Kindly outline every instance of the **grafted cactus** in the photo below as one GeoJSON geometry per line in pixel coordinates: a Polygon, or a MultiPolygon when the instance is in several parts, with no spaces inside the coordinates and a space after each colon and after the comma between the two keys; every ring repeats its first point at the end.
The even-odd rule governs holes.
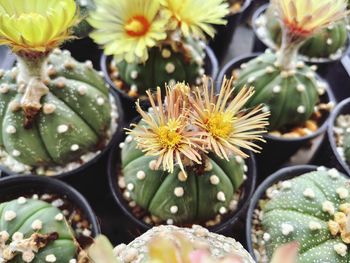
{"type": "Polygon", "coordinates": [[[61,211],[50,204],[43,201],[32,199],[28,199],[21,197],[16,200],[9,201],[0,204],[0,262],[15,262],[19,263],[30,262],[34,263],[49,262],[73,262],[77,252],[77,246],[75,242],[72,230],[65,219],[61,211]]]}
{"type": "Polygon", "coordinates": [[[348,262],[350,255],[348,249],[348,245],[350,242],[348,226],[348,220],[350,209],[350,197],[349,193],[350,189],[347,178],[334,169],[327,170],[321,166],[317,171],[311,172],[297,177],[287,181],[280,182],[275,190],[271,198],[262,206],[263,217],[261,222],[264,233],[264,240],[268,258],[270,259],[276,248],[283,244],[295,241],[299,242],[300,248],[298,262],[302,263],[307,262],[348,262]]]}

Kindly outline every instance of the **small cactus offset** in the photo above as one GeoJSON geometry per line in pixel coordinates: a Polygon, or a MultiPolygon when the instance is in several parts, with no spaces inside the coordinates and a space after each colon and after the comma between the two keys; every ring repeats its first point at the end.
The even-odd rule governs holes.
{"type": "Polygon", "coordinates": [[[203,41],[208,36],[212,37],[216,34],[212,24],[223,24],[227,22],[223,19],[229,12],[229,5],[223,0],[210,0],[202,2],[191,0],[182,1],[162,0],[148,0],[144,1],[132,0],[121,0],[118,5],[109,0],[96,0],[97,11],[93,12],[88,20],[95,30],[91,35],[95,42],[103,46],[105,55],[113,55],[114,59],[111,64],[111,70],[110,74],[116,86],[132,97],[145,96],[148,89],[154,89],[158,86],[163,87],[165,83],[181,81],[191,84],[199,84],[204,71],[205,45],[203,41]]]}
{"type": "MultiPolygon", "coordinates": [[[[24,22],[13,24],[14,29],[7,29],[10,31],[23,32],[23,38],[17,39],[10,35],[3,34],[8,30],[1,31],[0,35],[1,41],[8,44],[18,57],[18,65],[10,71],[0,73],[0,98],[2,102],[0,106],[0,145],[9,155],[21,163],[33,167],[64,166],[73,161],[80,161],[82,155],[99,150],[105,146],[111,135],[112,111],[109,92],[101,76],[94,70],[90,61],[80,63],[73,59],[68,51],[61,51],[56,48],[61,42],[70,37],[70,27],[76,24],[76,6],[74,0],[54,1],[44,2],[36,0],[31,0],[27,7],[16,3],[17,13],[24,22]],[[34,8],[38,5],[45,10],[47,10],[48,14],[37,14],[34,20],[23,20],[21,16],[27,17],[28,8],[34,8]],[[39,37],[25,34],[27,26],[32,27],[32,21],[43,31],[39,37]],[[56,23],[51,21],[52,17],[58,17],[56,23]],[[54,8],[56,14],[52,16],[51,12],[54,8]],[[52,36],[51,31],[58,34],[52,36]],[[64,23],[64,28],[59,22],[64,23]]],[[[6,8],[1,8],[0,16],[6,18],[12,15],[5,13],[6,8]]],[[[12,5],[9,0],[0,5],[12,5]]],[[[31,13],[36,14],[34,9],[31,13]]]]}
{"type": "Polygon", "coordinates": [[[36,263],[49,262],[73,262],[77,252],[77,246],[71,229],[60,210],[50,204],[43,201],[32,199],[28,199],[21,197],[16,200],[14,200],[0,204],[0,262],[36,263]]]}
{"type": "Polygon", "coordinates": [[[211,233],[205,228],[196,225],[191,228],[181,228],[173,226],[163,226],[155,227],[144,234],[127,245],[122,244],[116,247],[113,251],[117,254],[117,258],[122,263],[148,263],[152,262],[167,263],[179,263],[183,262],[200,263],[253,263],[254,261],[249,254],[240,243],[236,242],[234,239],[211,233]]]}
{"type": "MultiPolygon", "coordinates": [[[[323,29],[318,33],[307,40],[301,47],[299,51],[300,54],[305,56],[310,59],[319,59],[325,58],[327,59],[340,58],[340,55],[344,52],[347,47],[348,42],[348,38],[347,21],[342,21],[323,29]]],[[[280,24],[274,16],[272,11],[268,10],[266,13],[266,27],[268,35],[274,43],[280,46],[282,42],[282,32],[280,24]]]]}
{"type": "Polygon", "coordinates": [[[247,140],[261,140],[261,134],[264,130],[268,113],[260,113],[261,107],[254,108],[249,114],[240,110],[253,93],[252,89],[244,89],[230,103],[228,100],[233,91],[231,89],[232,81],[225,81],[219,95],[215,96],[213,86],[209,86],[208,80],[204,79],[205,84],[196,90],[193,94],[189,91],[190,87],[180,83],[166,88],[166,98],[162,103],[160,87],[156,95],[157,102],[152,98],[152,94],[148,92],[152,110],[148,113],[144,112],[137,103],[137,108],[142,117],[141,121],[137,124],[132,125],[133,129],[129,130],[125,142],[120,145],[122,149],[122,174],[120,179],[125,186],[124,196],[130,203],[134,203],[145,210],[149,216],[157,217],[161,221],[165,221],[169,224],[191,224],[195,222],[205,223],[236,209],[238,203],[239,189],[244,181],[247,168],[242,157],[249,157],[239,147],[257,151],[259,147],[247,140]]]}
{"type": "Polygon", "coordinates": [[[297,262],[303,263],[310,262],[335,262],[339,263],[344,262],[348,262],[350,255],[348,249],[348,244],[350,244],[349,222],[350,210],[350,197],[349,193],[350,189],[347,178],[334,169],[328,170],[321,166],[317,171],[311,172],[297,177],[287,181],[280,182],[272,187],[270,198],[266,202],[262,202],[262,219],[261,223],[264,233],[264,241],[268,259],[271,259],[272,254],[280,245],[294,241],[298,241],[300,248],[297,262]]]}

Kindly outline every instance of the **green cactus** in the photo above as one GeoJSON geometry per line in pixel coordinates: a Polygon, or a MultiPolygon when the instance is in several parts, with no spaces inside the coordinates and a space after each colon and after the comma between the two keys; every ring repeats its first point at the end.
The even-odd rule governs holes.
{"type": "MultiPolygon", "coordinates": [[[[346,46],[348,42],[348,37],[347,24],[344,20],[323,30],[317,34],[308,39],[302,46],[299,51],[299,53],[309,58],[332,58],[332,55],[338,54],[339,50],[343,51],[346,46]]],[[[272,11],[268,9],[266,13],[266,28],[270,39],[280,47],[282,40],[282,32],[280,24],[272,13],[272,11]]]]}
{"type": "Polygon", "coordinates": [[[49,90],[40,100],[42,107],[36,115],[33,120],[27,120],[24,112],[21,108],[21,101],[25,85],[21,80],[27,62],[19,61],[19,67],[0,75],[0,125],[0,144],[10,155],[21,163],[35,167],[40,166],[63,165],[76,160],[85,153],[96,150],[105,144],[111,121],[111,107],[108,89],[103,80],[92,67],[91,63],[80,63],[74,60],[68,51],[61,51],[56,49],[48,58],[42,73],[45,77],[44,81],[49,90]]]}
{"type": "Polygon", "coordinates": [[[151,89],[153,90],[157,87],[164,87],[164,83],[169,83],[169,81],[184,81],[190,84],[198,84],[200,81],[200,76],[204,74],[204,70],[203,67],[205,54],[203,46],[201,42],[197,42],[188,39],[186,44],[181,43],[176,48],[176,50],[169,45],[164,45],[161,47],[155,47],[150,50],[149,55],[149,59],[144,63],[128,63],[125,61],[118,63],[117,66],[120,78],[128,85],[130,89],[129,94],[146,95],[146,90],[151,89]]]}
{"type": "Polygon", "coordinates": [[[113,249],[117,255],[117,259],[124,263],[128,262],[132,263],[137,262],[141,263],[154,262],[164,263],[175,262],[188,262],[189,254],[197,251],[205,255],[189,261],[194,262],[232,262],[253,263],[254,261],[249,254],[240,243],[231,238],[209,232],[208,230],[196,225],[191,228],[181,228],[173,226],[163,226],[155,227],[133,241],[128,245],[122,244],[113,249]],[[225,261],[222,257],[227,257],[225,261]]]}
{"type": "Polygon", "coordinates": [[[349,163],[350,163],[350,131],[349,133],[348,129],[344,129],[343,147],[345,160],[349,163]]]}
{"type": "Polygon", "coordinates": [[[88,35],[92,30],[92,28],[86,20],[86,19],[88,16],[90,11],[95,10],[95,4],[93,0],[75,0],[75,1],[80,8],[80,16],[82,20],[77,26],[73,28],[74,34],[76,36],[80,38],[87,37],[88,35]]]}
{"type": "Polygon", "coordinates": [[[139,206],[146,210],[151,214],[169,223],[181,224],[197,222],[204,222],[214,218],[217,214],[225,214],[229,209],[231,201],[233,201],[235,193],[243,183],[245,166],[242,158],[236,157],[232,157],[229,162],[210,154],[204,168],[199,166],[197,171],[190,170],[191,168],[185,168],[188,173],[187,179],[183,177],[183,174],[177,166],[172,174],[166,172],[161,169],[155,170],[155,157],[147,156],[141,151],[137,149],[135,140],[129,135],[121,146],[122,148],[122,166],[126,187],[126,192],[130,194],[130,200],[134,200],[139,206]]]}
{"type": "Polygon", "coordinates": [[[0,262],[14,262],[19,263],[30,262],[34,263],[51,262],[68,262],[76,256],[77,249],[72,230],[65,220],[60,210],[50,204],[43,201],[32,199],[27,199],[21,196],[19,199],[6,202],[0,204],[0,262]],[[33,241],[37,240],[39,242],[33,242],[29,244],[24,241],[25,239],[33,241]],[[37,245],[41,242],[45,242],[43,246],[37,245]],[[9,255],[8,250],[12,251],[9,255]]]}
{"type": "Polygon", "coordinates": [[[347,225],[347,220],[350,210],[350,200],[348,179],[344,176],[334,169],[327,170],[321,166],[317,171],[311,172],[297,177],[290,180],[278,183],[280,186],[262,208],[263,214],[263,218],[261,222],[263,228],[265,238],[265,246],[268,258],[271,259],[272,254],[280,245],[294,241],[298,241],[300,245],[299,258],[298,262],[302,263],[311,262],[324,262],[335,263],[348,262],[350,258],[347,246],[350,242],[347,225]]]}
{"type": "Polygon", "coordinates": [[[289,126],[301,124],[310,118],[314,110],[315,105],[319,100],[319,94],[324,93],[324,83],[317,80],[317,76],[313,69],[299,61],[294,69],[289,71],[283,70],[277,62],[277,55],[270,52],[267,52],[241,66],[238,78],[234,85],[239,89],[248,84],[254,86],[255,90],[255,95],[247,102],[247,107],[258,105],[263,103],[267,106],[271,113],[269,120],[269,130],[279,130],[289,126]]]}

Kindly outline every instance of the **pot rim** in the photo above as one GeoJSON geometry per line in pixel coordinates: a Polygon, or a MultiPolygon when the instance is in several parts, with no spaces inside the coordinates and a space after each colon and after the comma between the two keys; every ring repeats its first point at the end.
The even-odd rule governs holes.
{"type": "MultiPolygon", "coordinates": [[[[322,134],[327,130],[328,125],[331,115],[331,111],[327,117],[317,131],[305,136],[298,138],[289,138],[279,137],[267,134],[263,135],[265,139],[273,141],[286,142],[305,142],[315,138],[322,134]]],[[[244,60],[248,61],[255,58],[263,53],[258,52],[256,53],[246,54],[232,59],[223,67],[219,74],[216,82],[221,83],[224,77],[229,70],[236,64],[242,64],[244,60]]],[[[326,83],[327,83],[326,93],[322,96],[326,95],[328,98],[328,102],[332,102],[336,105],[335,97],[329,84],[326,80],[322,78],[318,74],[318,77],[326,83]]]]}

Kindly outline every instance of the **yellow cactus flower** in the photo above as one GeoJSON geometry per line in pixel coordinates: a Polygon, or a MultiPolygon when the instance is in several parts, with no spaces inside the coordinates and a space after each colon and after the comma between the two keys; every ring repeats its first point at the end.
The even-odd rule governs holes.
{"type": "Polygon", "coordinates": [[[70,29],[77,22],[76,15],[76,5],[74,0],[0,0],[0,44],[5,44],[10,46],[14,52],[18,52],[22,51],[29,52],[47,52],[60,45],[66,39],[70,37],[70,29]]]}
{"type": "Polygon", "coordinates": [[[104,51],[106,55],[113,55],[116,61],[126,60],[129,63],[137,61],[146,61],[148,57],[148,48],[154,47],[158,41],[163,40],[167,37],[166,32],[167,19],[160,15],[160,5],[159,0],[120,0],[116,1],[106,0],[94,0],[97,7],[96,11],[91,14],[87,21],[96,29],[90,35],[96,43],[104,46],[104,51]]]}
{"type": "Polygon", "coordinates": [[[215,31],[213,27],[209,24],[226,24],[226,20],[224,18],[229,12],[229,6],[226,0],[221,0],[161,0],[161,4],[166,8],[165,12],[172,18],[173,22],[173,28],[180,27],[185,37],[194,35],[205,39],[205,33],[209,35],[210,37],[214,37],[215,31]]]}
{"type": "Polygon", "coordinates": [[[290,32],[302,36],[308,36],[313,34],[319,30],[343,18],[348,14],[347,7],[347,0],[271,0],[271,3],[279,18],[290,32]]]}
{"type": "Polygon", "coordinates": [[[264,129],[268,124],[267,120],[269,112],[263,114],[261,105],[251,110],[247,111],[243,110],[244,106],[254,93],[253,88],[242,88],[235,97],[231,100],[234,89],[232,89],[233,77],[229,81],[225,78],[221,88],[220,93],[216,96],[214,86],[208,79],[204,79],[204,86],[195,90],[195,97],[191,99],[192,105],[194,109],[192,112],[194,116],[194,124],[206,133],[206,137],[207,148],[212,151],[220,157],[228,160],[230,155],[235,154],[244,157],[249,157],[240,149],[243,148],[257,152],[261,149],[252,140],[264,141],[261,135],[267,131],[264,129]]]}

